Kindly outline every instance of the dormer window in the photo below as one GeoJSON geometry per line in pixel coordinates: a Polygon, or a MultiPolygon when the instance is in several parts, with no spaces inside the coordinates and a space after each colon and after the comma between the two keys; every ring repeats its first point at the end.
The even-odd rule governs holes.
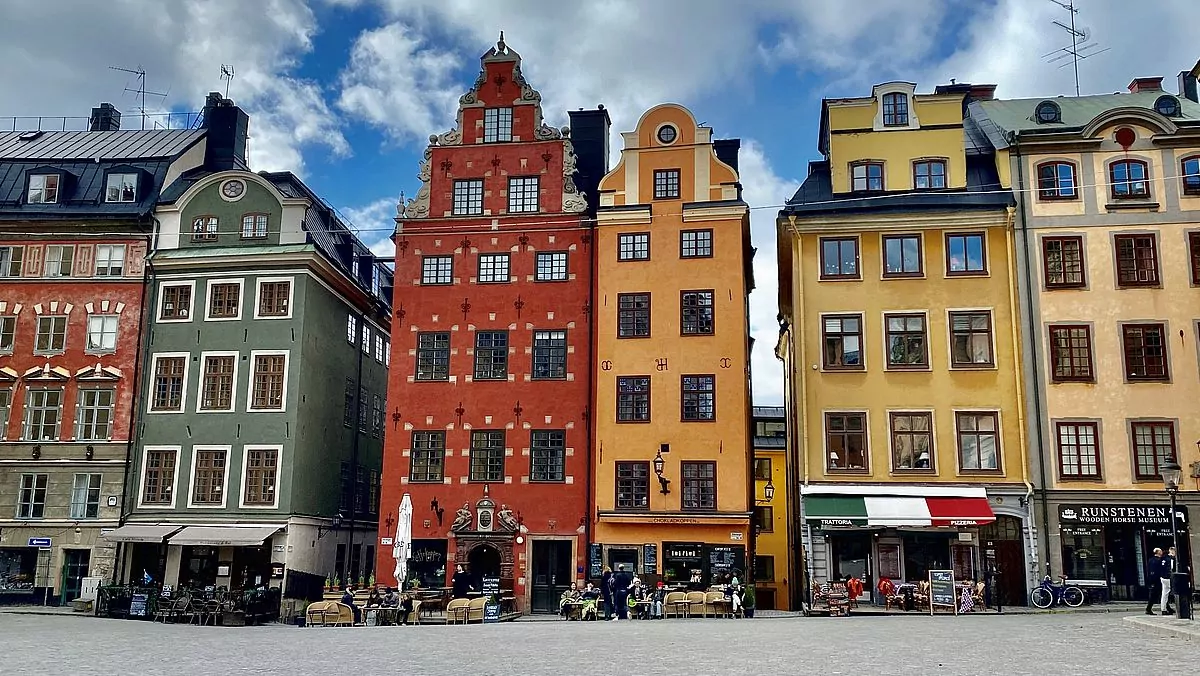
{"type": "Polygon", "coordinates": [[[884,190],[883,175],[883,164],[879,162],[859,162],[851,165],[852,191],[857,192],[880,192],[884,190]]]}
{"type": "Polygon", "coordinates": [[[38,174],[30,176],[27,200],[28,204],[52,204],[58,201],[60,178],[59,174],[38,174]]]}
{"type": "Polygon", "coordinates": [[[920,190],[935,189],[944,189],[946,185],[946,162],[942,160],[921,160],[914,163],[914,189],[920,190]]]}
{"type": "Polygon", "coordinates": [[[484,111],[484,143],[503,142],[510,142],[512,138],[512,108],[491,108],[484,111]]]}
{"type": "Polygon", "coordinates": [[[883,113],[883,122],[885,126],[909,126],[909,113],[908,98],[905,93],[895,92],[882,95],[883,113]]]}
{"type": "Polygon", "coordinates": [[[106,196],[105,201],[109,203],[131,203],[137,201],[137,189],[138,177],[136,173],[111,173],[107,176],[106,185],[106,196]]]}
{"type": "Polygon", "coordinates": [[[1155,110],[1160,114],[1166,117],[1178,117],[1182,114],[1179,100],[1173,96],[1169,95],[1163,95],[1158,98],[1154,105],[1155,110]]]}
{"type": "Polygon", "coordinates": [[[1061,122],[1061,110],[1057,103],[1050,101],[1043,101],[1036,106],[1035,113],[1036,121],[1040,124],[1061,122]]]}

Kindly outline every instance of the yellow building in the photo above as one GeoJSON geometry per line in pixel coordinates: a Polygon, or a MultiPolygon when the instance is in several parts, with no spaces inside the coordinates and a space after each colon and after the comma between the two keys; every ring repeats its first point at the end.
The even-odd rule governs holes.
{"type": "Polygon", "coordinates": [[[593,424],[596,433],[594,487],[596,517],[590,565],[593,573],[602,565],[624,565],[646,579],[685,583],[697,576],[704,585],[736,571],[744,581],[751,533],[748,296],[752,286],[748,207],[741,199],[737,167],[738,141],[713,141],[711,128],[699,126],[688,109],[666,103],[644,113],[634,131],[625,133],[620,163],[601,181],[596,243],[596,398],[593,424]]]}
{"type": "Polygon", "coordinates": [[[1145,598],[1143,568],[1155,546],[1166,550],[1172,543],[1170,513],[1160,470],[1169,459],[1184,467],[1186,477],[1179,493],[1182,560],[1200,544],[1187,526],[1187,507],[1197,508],[1200,386],[1197,346],[1200,336],[1200,116],[1195,70],[1181,74],[1179,96],[1163,91],[1161,78],[1136,78],[1125,93],[1068,98],[979,101],[971,105],[971,115],[999,150],[1001,166],[1021,199],[1016,240],[1022,263],[1018,283],[1026,310],[1023,329],[1030,346],[1028,404],[1039,494],[1048,524],[1041,543],[1054,572],[1104,587],[1117,599],[1145,598]]]}
{"type": "Polygon", "coordinates": [[[779,287],[783,334],[777,353],[786,364],[788,404],[794,419],[801,502],[801,537],[809,579],[818,585],[832,578],[860,577],[870,600],[880,581],[920,581],[933,569],[953,569],[958,578],[980,579],[989,557],[999,565],[1007,604],[1022,603],[1036,564],[1022,402],[1022,377],[1011,231],[1013,195],[1000,189],[992,147],[974,125],[963,124],[967,99],[989,97],[994,87],[946,86],[918,95],[912,83],[893,82],[875,86],[870,96],[823,101],[819,147],[825,159],[811,164],[809,176],[778,217],[779,287]]]}
{"type": "Polygon", "coordinates": [[[756,608],[764,610],[790,610],[795,593],[801,583],[796,577],[793,565],[794,540],[788,486],[787,418],[784,407],[754,406],[752,410],[754,457],[753,469],[755,506],[754,511],[755,544],[753,569],[756,586],[756,608]]]}

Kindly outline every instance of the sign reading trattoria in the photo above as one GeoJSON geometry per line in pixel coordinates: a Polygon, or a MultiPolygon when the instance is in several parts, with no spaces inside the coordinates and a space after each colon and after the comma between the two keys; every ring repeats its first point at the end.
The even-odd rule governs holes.
{"type": "MultiPolygon", "coordinates": [[[[1086,524],[1131,524],[1149,526],[1171,526],[1170,505],[1119,504],[1115,505],[1099,505],[1061,504],[1059,508],[1059,521],[1061,525],[1086,524]]],[[[1186,506],[1176,506],[1176,522],[1179,528],[1186,528],[1189,519],[1186,506]]]]}

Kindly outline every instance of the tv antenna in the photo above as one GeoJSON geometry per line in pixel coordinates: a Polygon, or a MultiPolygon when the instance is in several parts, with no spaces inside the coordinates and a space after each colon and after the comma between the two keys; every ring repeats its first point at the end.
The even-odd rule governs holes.
{"type": "Polygon", "coordinates": [[[122,67],[110,66],[109,68],[113,70],[129,73],[135,75],[138,81],[138,86],[136,89],[126,86],[123,91],[135,93],[140,98],[141,124],[141,129],[144,130],[147,115],[146,104],[146,96],[149,95],[165,99],[169,92],[163,92],[147,91],[145,83],[146,75],[146,71],[139,66],[135,69],[130,69],[122,67]]]}
{"type": "Polygon", "coordinates": [[[1067,33],[1072,43],[1043,56],[1050,63],[1062,62],[1058,68],[1063,68],[1069,65],[1073,67],[1076,96],[1080,96],[1079,71],[1079,61],[1109,51],[1108,47],[1100,48],[1099,43],[1092,40],[1091,31],[1085,27],[1077,27],[1075,19],[1079,11],[1075,5],[1075,0],[1049,0],[1068,12],[1069,21],[1065,23],[1054,19],[1052,23],[1067,33]]]}
{"type": "Polygon", "coordinates": [[[225,98],[228,99],[230,86],[235,75],[234,65],[221,64],[221,79],[226,81],[225,92],[225,98]]]}

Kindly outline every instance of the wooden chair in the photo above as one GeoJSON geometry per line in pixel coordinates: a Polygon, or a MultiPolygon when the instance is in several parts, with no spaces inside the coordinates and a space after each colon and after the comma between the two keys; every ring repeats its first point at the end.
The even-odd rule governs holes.
{"type": "Polygon", "coordinates": [[[486,604],[489,597],[483,596],[469,600],[467,622],[483,622],[486,604]]]}
{"type": "Polygon", "coordinates": [[[663,605],[664,617],[681,617],[680,609],[687,603],[687,596],[684,592],[674,591],[666,594],[663,605]]]}
{"type": "Polygon", "coordinates": [[[710,591],[705,594],[705,609],[714,616],[727,617],[733,618],[732,603],[722,592],[710,591]]]}
{"type": "Polygon", "coordinates": [[[971,591],[971,596],[974,603],[974,610],[983,610],[985,607],[985,582],[979,581],[974,584],[971,591]]]}
{"type": "Polygon", "coordinates": [[[706,604],[706,596],[705,592],[699,591],[689,591],[686,595],[686,599],[688,603],[688,611],[687,616],[691,617],[693,613],[698,613],[700,617],[704,617],[707,611],[706,604]]]}
{"type": "Polygon", "coordinates": [[[327,626],[326,621],[326,615],[330,608],[337,601],[317,601],[310,604],[305,610],[306,627],[323,626],[327,626]]]}
{"type": "Polygon", "coordinates": [[[459,622],[467,623],[469,615],[469,608],[470,600],[463,598],[452,599],[447,605],[445,613],[447,624],[455,624],[459,622]]]}
{"type": "Polygon", "coordinates": [[[420,625],[420,613],[423,602],[421,599],[413,599],[413,609],[409,616],[409,621],[416,625],[420,625]]]}

